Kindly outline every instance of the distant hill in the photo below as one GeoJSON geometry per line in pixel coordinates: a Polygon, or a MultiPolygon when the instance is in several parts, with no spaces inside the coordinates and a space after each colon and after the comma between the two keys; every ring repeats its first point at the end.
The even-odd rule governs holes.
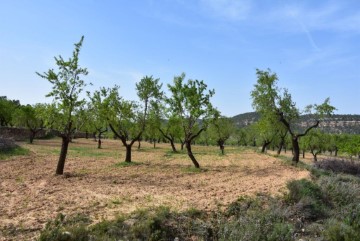
{"type": "MultiPolygon", "coordinates": [[[[320,128],[324,131],[328,133],[341,133],[356,134],[360,134],[360,115],[334,115],[328,118],[327,118],[320,124],[320,128]]],[[[234,122],[237,127],[245,127],[250,125],[256,122],[260,118],[260,114],[256,112],[250,112],[237,115],[232,118],[234,122]]],[[[308,122],[311,120],[312,116],[310,114],[301,116],[298,124],[299,128],[308,126],[308,122]]]]}

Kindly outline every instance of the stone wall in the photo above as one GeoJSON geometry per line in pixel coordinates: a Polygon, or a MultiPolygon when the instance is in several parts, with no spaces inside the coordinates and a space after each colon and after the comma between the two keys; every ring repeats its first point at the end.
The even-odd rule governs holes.
{"type": "MultiPolygon", "coordinates": [[[[17,141],[24,141],[29,140],[30,132],[28,129],[24,128],[4,127],[0,127],[0,138],[11,139],[17,141]]],[[[48,137],[49,136],[57,136],[57,132],[55,131],[45,129],[40,131],[36,134],[35,139],[48,137]]],[[[84,138],[86,137],[86,133],[82,132],[78,132],[75,134],[75,138],[84,138]]]]}
{"type": "Polygon", "coordinates": [[[12,139],[8,139],[2,138],[0,136],[0,150],[4,150],[16,147],[17,146],[13,140],[12,139]]]}

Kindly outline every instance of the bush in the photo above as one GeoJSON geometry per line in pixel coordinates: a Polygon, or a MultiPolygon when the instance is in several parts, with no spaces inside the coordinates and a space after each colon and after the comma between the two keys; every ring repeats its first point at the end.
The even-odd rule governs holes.
{"type": "Polygon", "coordinates": [[[325,170],[334,172],[335,173],[342,173],[360,176],[360,164],[359,162],[344,160],[328,159],[324,159],[314,164],[314,167],[325,170]]]}
{"type": "Polygon", "coordinates": [[[223,219],[218,231],[218,240],[263,240],[265,241],[269,240],[292,240],[292,235],[294,231],[293,225],[285,220],[287,210],[283,207],[281,202],[277,199],[266,196],[258,196],[254,198],[246,197],[239,198],[236,202],[233,202],[225,212],[225,218],[223,219]]]}
{"type": "Polygon", "coordinates": [[[295,215],[302,218],[306,220],[314,221],[318,219],[326,216],[326,206],[327,202],[322,193],[322,191],[319,186],[315,183],[311,181],[304,179],[299,180],[295,180],[288,183],[287,185],[289,192],[286,198],[288,202],[292,203],[295,211],[295,215]]]}
{"type": "Polygon", "coordinates": [[[47,223],[45,229],[41,232],[40,236],[39,241],[89,241],[89,233],[86,227],[90,222],[89,218],[83,215],[79,215],[68,217],[60,213],[54,220],[47,223]]]}
{"type": "Polygon", "coordinates": [[[326,199],[331,202],[333,206],[340,207],[353,203],[360,202],[360,179],[351,176],[339,175],[333,175],[331,176],[325,176],[320,178],[318,182],[326,199]]]}

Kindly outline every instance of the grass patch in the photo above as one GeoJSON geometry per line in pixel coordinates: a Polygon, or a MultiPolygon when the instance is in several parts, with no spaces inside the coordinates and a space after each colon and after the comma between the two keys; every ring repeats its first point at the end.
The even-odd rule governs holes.
{"type": "Polygon", "coordinates": [[[10,158],[14,156],[18,156],[27,155],[31,152],[27,149],[19,146],[13,148],[2,150],[0,152],[0,160],[4,160],[10,158]]]}

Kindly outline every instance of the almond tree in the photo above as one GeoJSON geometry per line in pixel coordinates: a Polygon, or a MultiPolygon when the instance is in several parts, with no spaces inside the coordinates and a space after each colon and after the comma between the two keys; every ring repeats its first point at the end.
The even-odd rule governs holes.
{"type": "Polygon", "coordinates": [[[159,83],[159,79],[155,79],[151,76],[146,76],[136,84],[136,88],[138,96],[141,102],[129,101],[123,99],[119,93],[119,88],[117,85],[111,89],[101,89],[104,96],[103,104],[106,111],[103,114],[107,121],[111,130],[117,138],[119,138],[126,149],[126,155],[125,162],[131,162],[131,152],[133,144],[140,139],[143,134],[144,133],[149,116],[149,108],[157,108],[156,106],[161,99],[163,94],[161,90],[162,85],[159,83]]]}
{"type": "Polygon", "coordinates": [[[215,111],[209,99],[214,95],[215,91],[213,90],[207,90],[207,85],[202,81],[189,79],[186,84],[184,83],[185,77],[185,73],[183,73],[179,76],[175,76],[172,85],[168,84],[171,95],[166,101],[169,107],[169,111],[180,120],[181,125],[184,136],[184,140],[188,155],[196,168],[200,168],[200,166],[193,154],[191,147],[192,143],[207,127],[209,120],[213,118],[215,111]]]}
{"type": "Polygon", "coordinates": [[[235,127],[233,121],[229,118],[222,116],[221,116],[219,112],[215,112],[215,117],[211,122],[211,124],[209,130],[210,134],[215,140],[221,151],[222,155],[224,155],[225,143],[235,131],[235,127]]]}
{"type": "Polygon", "coordinates": [[[28,105],[17,108],[14,112],[12,118],[14,120],[14,124],[18,126],[25,127],[29,130],[30,134],[29,137],[29,141],[31,145],[37,133],[44,129],[45,120],[42,117],[41,113],[43,113],[45,109],[45,105],[43,104],[35,104],[34,106],[28,105]]]}
{"type": "Polygon", "coordinates": [[[67,61],[60,56],[55,58],[55,60],[58,70],[50,69],[42,74],[35,72],[41,77],[48,80],[52,85],[52,91],[46,97],[53,97],[54,107],[58,113],[58,118],[54,120],[51,127],[58,131],[59,135],[62,139],[62,146],[56,170],[56,175],[62,175],[63,173],[69,144],[77,128],[79,119],[76,114],[85,106],[85,99],[81,98],[80,95],[86,85],[85,81],[82,78],[88,74],[88,69],[79,67],[79,55],[84,37],[82,36],[80,41],[75,44],[75,49],[71,58],[70,57],[67,61]]]}
{"type": "Polygon", "coordinates": [[[306,112],[311,113],[311,111],[315,111],[312,122],[304,131],[299,133],[296,129],[294,124],[300,118],[300,112],[287,89],[281,89],[277,87],[278,76],[270,71],[269,69],[264,71],[257,69],[256,71],[257,77],[257,81],[251,94],[254,109],[264,116],[276,116],[278,120],[288,131],[291,137],[293,149],[293,157],[292,161],[296,165],[299,161],[300,150],[299,145],[299,138],[306,135],[312,129],[318,127],[321,120],[327,115],[332,114],[336,107],[331,106],[329,98],[328,98],[320,105],[309,105],[305,110],[306,112]]]}

